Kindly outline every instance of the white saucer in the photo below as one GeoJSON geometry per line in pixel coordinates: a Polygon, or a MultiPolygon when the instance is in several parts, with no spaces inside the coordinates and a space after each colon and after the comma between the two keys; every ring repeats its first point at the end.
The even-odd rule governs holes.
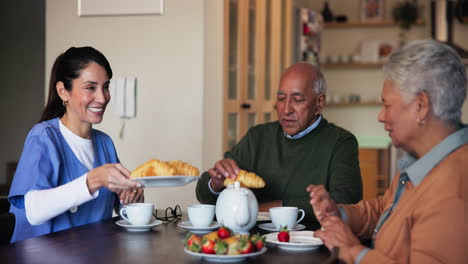
{"type": "Polygon", "coordinates": [[[213,221],[210,226],[206,227],[196,227],[192,225],[190,221],[182,221],[184,222],[179,222],[177,225],[180,227],[190,231],[195,234],[204,234],[208,233],[213,230],[217,229],[221,226],[215,221],[213,221]]]}
{"type": "Polygon", "coordinates": [[[152,223],[145,225],[133,225],[131,224],[127,221],[122,219],[117,221],[116,224],[126,229],[131,232],[142,232],[150,230],[154,227],[155,227],[163,223],[161,220],[159,220],[155,219],[152,223]]]}
{"type": "Polygon", "coordinates": [[[314,232],[312,231],[289,231],[290,238],[290,242],[282,242],[278,241],[277,236],[278,236],[278,232],[266,234],[265,237],[267,242],[275,245],[282,249],[287,250],[295,251],[312,250],[318,249],[323,244],[322,240],[313,236],[314,232]]]}
{"type": "MultiPolygon", "coordinates": [[[[274,223],[262,223],[264,224],[260,224],[257,226],[261,229],[272,232],[276,232],[280,231],[272,224],[274,223]]],[[[288,231],[296,231],[305,229],[305,226],[301,224],[296,224],[294,228],[293,228],[288,231]]]]}

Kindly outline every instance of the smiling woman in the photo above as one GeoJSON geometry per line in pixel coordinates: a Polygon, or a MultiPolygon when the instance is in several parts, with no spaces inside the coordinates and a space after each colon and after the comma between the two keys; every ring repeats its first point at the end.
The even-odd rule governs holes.
{"type": "MultiPolygon", "coordinates": [[[[92,91],[95,91],[99,81],[104,82],[105,86],[101,84],[101,88],[105,87],[105,92],[107,95],[105,105],[109,102],[110,98],[108,89],[110,80],[113,74],[109,63],[103,54],[91,47],[76,48],[72,47],[58,57],[53,66],[49,86],[49,94],[48,101],[41,118],[39,122],[43,122],[56,117],[62,117],[67,114],[66,108],[71,96],[72,92],[78,97],[82,94],[82,90],[92,90],[88,94],[93,95],[92,91]],[[72,91],[72,87],[80,88],[72,91]]],[[[101,119],[98,123],[103,120],[101,119]]]]}
{"type": "Polygon", "coordinates": [[[143,202],[144,198],[140,184],[130,179],[130,172],[120,164],[114,145],[109,136],[100,131],[92,129],[92,125],[102,122],[106,107],[110,99],[109,86],[112,73],[109,63],[102,53],[91,47],[73,48],[58,56],[53,66],[50,81],[48,101],[39,123],[29,132],[13,181],[9,196],[12,206],[10,211],[16,215],[16,223],[12,242],[101,220],[111,218],[113,206],[119,203],[143,202]]]}

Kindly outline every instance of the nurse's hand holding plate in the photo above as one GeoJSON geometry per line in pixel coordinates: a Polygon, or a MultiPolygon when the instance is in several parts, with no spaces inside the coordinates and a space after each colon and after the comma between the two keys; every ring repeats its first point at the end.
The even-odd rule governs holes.
{"type": "Polygon", "coordinates": [[[118,163],[114,164],[106,164],[89,171],[87,178],[87,183],[90,193],[96,192],[99,188],[104,187],[110,190],[116,192],[114,191],[133,189],[141,187],[139,183],[130,179],[130,171],[121,164],[118,163]]]}

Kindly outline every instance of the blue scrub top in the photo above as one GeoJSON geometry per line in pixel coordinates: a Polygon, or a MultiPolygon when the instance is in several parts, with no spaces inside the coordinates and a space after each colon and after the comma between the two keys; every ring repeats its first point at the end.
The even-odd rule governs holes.
{"type": "MultiPolygon", "coordinates": [[[[65,140],[59,129],[59,117],[35,125],[27,136],[22,154],[17,167],[9,195],[11,206],[10,212],[14,213],[16,217],[16,223],[11,242],[15,242],[21,240],[54,232],[89,223],[111,218],[115,197],[114,193],[106,188],[100,188],[98,197],[79,206],[75,213],[67,211],[40,225],[30,225],[25,215],[24,196],[29,190],[41,190],[54,188],[72,181],[88,172],[87,168],[79,161],[65,140]]],[[[98,167],[107,163],[119,163],[118,157],[113,143],[110,137],[103,132],[93,129],[91,135],[94,151],[94,168],[98,167]]]]}

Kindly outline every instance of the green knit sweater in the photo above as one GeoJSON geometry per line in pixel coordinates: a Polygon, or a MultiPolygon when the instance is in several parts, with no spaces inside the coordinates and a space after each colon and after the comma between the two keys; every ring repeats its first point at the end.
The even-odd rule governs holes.
{"type": "MultiPolygon", "coordinates": [[[[288,139],[284,134],[279,122],[274,122],[258,125],[250,129],[246,135],[229,151],[225,153],[224,157],[234,159],[240,168],[249,171],[254,172],[263,178],[266,183],[266,187],[262,189],[252,189],[259,203],[282,199],[283,206],[295,206],[305,210],[306,216],[303,221],[309,228],[315,229],[319,226],[309,202],[310,198],[306,188],[309,184],[323,184],[337,203],[351,204],[362,200],[362,185],[358,157],[358,146],[356,138],[349,132],[332,124],[323,118],[318,126],[308,134],[299,139],[288,139]]],[[[216,204],[217,196],[208,189],[209,174],[204,172],[197,184],[196,191],[198,200],[202,203],[216,204]]]]}

